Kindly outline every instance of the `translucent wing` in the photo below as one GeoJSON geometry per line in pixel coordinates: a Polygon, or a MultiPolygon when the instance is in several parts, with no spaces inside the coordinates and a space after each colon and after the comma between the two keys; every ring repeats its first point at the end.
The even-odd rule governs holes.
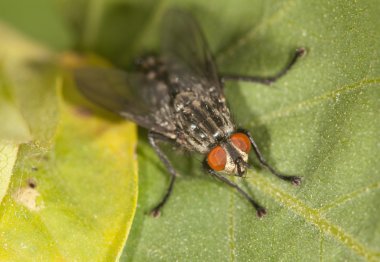
{"type": "Polygon", "coordinates": [[[170,99],[167,86],[156,81],[147,79],[143,74],[137,73],[128,73],[120,70],[108,68],[83,68],[75,70],[74,74],[75,80],[78,88],[89,100],[105,108],[121,115],[148,129],[157,131],[163,133],[167,133],[175,129],[170,123],[170,115],[165,111],[170,99]],[[162,124],[166,122],[166,126],[162,124]]]}
{"type": "Polygon", "coordinates": [[[178,9],[171,9],[165,13],[162,24],[162,38],[161,43],[162,51],[168,67],[168,72],[181,80],[181,78],[186,80],[193,77],[209,83],[221,90],[216,68],[214,64],[213,59],[201,30],[194,18],[188,13],[178,9]]]}

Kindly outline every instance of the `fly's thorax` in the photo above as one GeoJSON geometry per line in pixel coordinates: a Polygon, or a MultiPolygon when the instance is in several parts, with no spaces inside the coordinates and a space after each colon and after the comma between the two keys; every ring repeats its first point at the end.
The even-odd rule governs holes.
{"type": "Polygon", "coordinates": [[[244,174],[248,165],[248,155],[251,149],[251,142],[249,138],[246,134],[242,133],[234,133],[222,142],[212,147],[207,156],[207,162],[210,168],[214,170],[230,174],[235,174],[240,176],[244,174]]]}
{"type": "Polygon", "coordinates": [[[229,111],[225,104],[221,105],[219,101],[215,101],[209,94],[203,91],[204,89],[194,87],[190,89],[192,91],[184,90],[178,93],[173,100],[177,130],[182,143],[187,149],[197,151],[201,153],[206,153],[209,151],[210,145],[217,143],[220,139],[225,137],[234,130],[234,126],[230,118],[229,111]]]}

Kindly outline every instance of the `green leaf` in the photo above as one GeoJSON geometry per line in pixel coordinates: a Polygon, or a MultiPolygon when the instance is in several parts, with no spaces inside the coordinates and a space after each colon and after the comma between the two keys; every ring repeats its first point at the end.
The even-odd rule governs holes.
{"type": "MultiPolygon", "coordinates": [[[[38,109],[31,106],[34,103],[41,105],[47,97],[46,93],[40,88],[44,81],[44,77],[39,78],[33,77],[35,69],[27,64],[37,57],[43,58],[49,53],[33,43],[24,40],[20,35],[0,22],[0,33],[3,37],[0,46],[0,55],[1,59],[0,70],[0,118],[2,122],[0,129],[0,160],[1,164],[0,173],[0,203],[8,189],[13,167],[16,161],[19,145],[28,142],[32,139],[32,131],[36,137],[43,135],[38,132],[41,121],[32,115],[38,110],[43,110],[47,108],[42,106],[38,109]],[[25,83],[36,86],[35,90],[25,89],[25,83]],[[35,100],[30,100],[31,92],[36,97],[35,100]]],[[[47,123],[44,127],[49,130],[47,123]]],[[[51,112],[55,112],[54,108],[51,108],[51,112]]]]}
{"type": "MultiPolygon", "coordinates": [[[[131,235],[127,243],[123,259],[129,261],[344,261],[380,261],[380,209],[379,139],[380,121],[379,116],[380,82],[380,26],[378,1],[321,1],[313,3],[306,1],[223,1],[200,2],[187,0],[180,3],[194,14],[204,30],[221,72],[263,76],[274,74],[284,67],[297,47],[306,47],[308,52],[288,74],[270,87],[251,83],[227,83],[226,94],[238,125],[249,129],[271,165],[285,174],[297,174],[303,176],[303,184],[298,188],[277,179],[264,169],[256,168],[238,182],[269,210],[266,217],[258,219],[253,208],[232,189],[210,178],[200,169],[200,156],[190,160],[187,155],[169,154],[181,174],[173,193],[160,218],[155,219],[145,214],[161,199],[168,184],[168,173],[145,141],[139,144],[140,186],[139,204],[131,235]]],[[[157,40],[151,40],[162,12],[167,7],[180,4],[175,1],[160,1],[161,5],[151,17],[133,46],[143,48],[156,45],[157,40]]]]}
{"type": "Polygon", "coordinates": [[[0,144],[0,204],[7,191],[9,185],[13,167],[15,163],[18,150],[18,144],[2,141],[0,144]]]}
{"type": "Polygon", "coordinates": [[[12,1],[0,1],[0,19],[6,23],[11,25],[18,30],[25,34],[46,44],[55,49],[60,49],[69,48],[71,41],[68,28],[63,23],[64,19],[58,15],[57,9],[55,5],[57,1],[43,0],[26,1],[22,0],[16,0],[12,1]]]}
{"type": "MultiPolygon", "coordinates": [[[[298,189],[279,180],[257,165],[244,179],[234,179],[268,209],[268,215],[262,219],[257,218],[252,207],[231,189],[210,178],[200,168],[201,155],[192,158],[167,150],[175,166],[182,175],[175,186],[173,194],[159,219],[154,219],[145,214],[161,199],[169,181],[167,172],[144,138],[140,139],[138,153],[140,170],[139,189],[139,206],[122,260],[133,261],[265,261],[380,260],[379,192],[380,182],[378,157],[379,141],[380,32],[379,7],[377,0],[347,1],[340,0],[334,1],[324,0],[313,3],[299,0],[269,1],[250,0],[220,1],[213,0],[151,1],[122,0],[114,1],[78,1],[65,0],[62,9],[77,35],[77,45],[105,56],[118,66],[125,66],[144,51],[157,48],[159,22],[166,8],[181,5],[193,13],[204,30],[221,72],[261,76],[274,74],[284,67],[296,47],[307,47],[308,53],[287,75],[270,87],[249,83],[227,83],[226,94],[237,123],[250,130],[269,162],[283,173],[303,175],[303,183],[298,189]]],[[[90,240],[76,236],[78,224],[68,227],[54,225],[44,228],[46,242],[73,235],[76,248],[73,257],[66,256],[72,242],[64,241],[51,245],[57,250],[47,249],[56,258],[89,259],[86,252],[101,252],[109,246],[89,232],[90,240]],[[76,246],[88,240],[99,245],[76,246]]],[[[52,161],[49,157],[46,169],[37,180],[37,189],[41,194],[44,208],[34,211],[41,215],[49,205],[70,212],[71,208],[88,203],[75,187],[79,183],[69,183],[63,178],[48,185],[60,189],[48,191],[41,183],[41,177],[59,179],[50,173],[52,161]],[[54,197],[43,192],[55,193],[54,197]],[[70,194],[61,193],[66,189],[70,194]]],[[[63,139],[59,146],[47,155],[56,155],[54,165],[64,170],[78,166],[78,159],[70,159],[69,141],[86,142],[93,146],[87,139],[99,139],[95,134],[63,139]]],[[[16,236],[8,230],[1,237],[18,237],[17,250],[23,250],[21,238],[30,236],[47,218],[33,214],[33,219],[12,210],[1,215],[12,213],[20,220],[25,219],[20,235],[16,236]]],[[[91,151],[79,152],[92,161],[103,159],[103,149],[90,147],[91,151]]],[[[91,197],[99,188],[92,185],[82,190],[91,197]]],[[[126,189],[124,183],[113,183],[115,192],[126,189]]],[[[8,195],[3,203],[13,203],[15,197],[8,195]]],[[[84,132],[83,125],[66,126],[84,132]]],[[[35,149],[31,148],[19,153],[21,158],[35,149]]],[[[107,202],[107,207],[118,207],[116,202],[107,202]]],[[[26,181],[18,179],[13,188],[26,181]]],[[[88,176],[74,178],[91,181],[88,176]]],[[[86,208],[80,215],[87,216],[86,208]]],[[[112,199],[112,193],[103,197],[112,199]]],[[[37,202],[35,207],[41,207],[41,202],[37,202]]]]}
{"type": "Polygon", "coordinates": [[[1,71],[0,107],[0,117],[8,122],[0,130],[0,195],[2,199],[0,207],[0,261],[22,261],[36,259],[44,261],[57,260],[115,260],[120,255],[129,232],[136,207],[137,195],[137,172],[135,152],[136,142],[136,129],[134,124],[125,122],[119,124],[96,116],[76,106],[65,104],[59,105],[60,96],[58,90],[63,80],[52,61],[55,55],[39,45],[4,26],[0,25],[2,40],[0,45],[1,71]]]}
{"type": "Polygon", "coordinates": [[[0,216],[2,237],[0,241],[1,250],[0,255],[1,259],[24,260],[37,255],[42,260],[90,260],[94,258],[105,260],[114,260],[123,248],[135,210],[137,183],[134,155],[135,141],[134,137],[135,127],[132,123],[115,124],[101,119],[84,115],[76,108],[64,106],[59,130],[54,140],[54,146],[49,150],[43,150],[35,145],[26,145],[21,147],[10,188],[2,204],[0,216]]]}

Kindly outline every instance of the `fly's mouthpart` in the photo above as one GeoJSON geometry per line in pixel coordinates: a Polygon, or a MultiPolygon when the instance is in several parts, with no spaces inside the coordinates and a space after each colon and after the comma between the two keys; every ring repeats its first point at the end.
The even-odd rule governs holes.
{"type": "Polygon", "coordinates": [[[236,176],[243,177],[246,172],[247,169],[249,165],[248,164],[242,157],[238,157],[235,161],[235,163],[237,171],[236,176]]]}

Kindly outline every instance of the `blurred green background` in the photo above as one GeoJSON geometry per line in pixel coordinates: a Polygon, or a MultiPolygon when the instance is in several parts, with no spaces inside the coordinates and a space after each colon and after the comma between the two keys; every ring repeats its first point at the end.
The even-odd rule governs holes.
{"type": "Polygon", "coordinates": [[[23,33],[53,48],[58,51],[72,48],[75,40],[66,24],[58,5],[60,1],[39,0],[35,1],[2,1],[0,4],[0,12],[1,20],[11,26],[23,33]]]}

